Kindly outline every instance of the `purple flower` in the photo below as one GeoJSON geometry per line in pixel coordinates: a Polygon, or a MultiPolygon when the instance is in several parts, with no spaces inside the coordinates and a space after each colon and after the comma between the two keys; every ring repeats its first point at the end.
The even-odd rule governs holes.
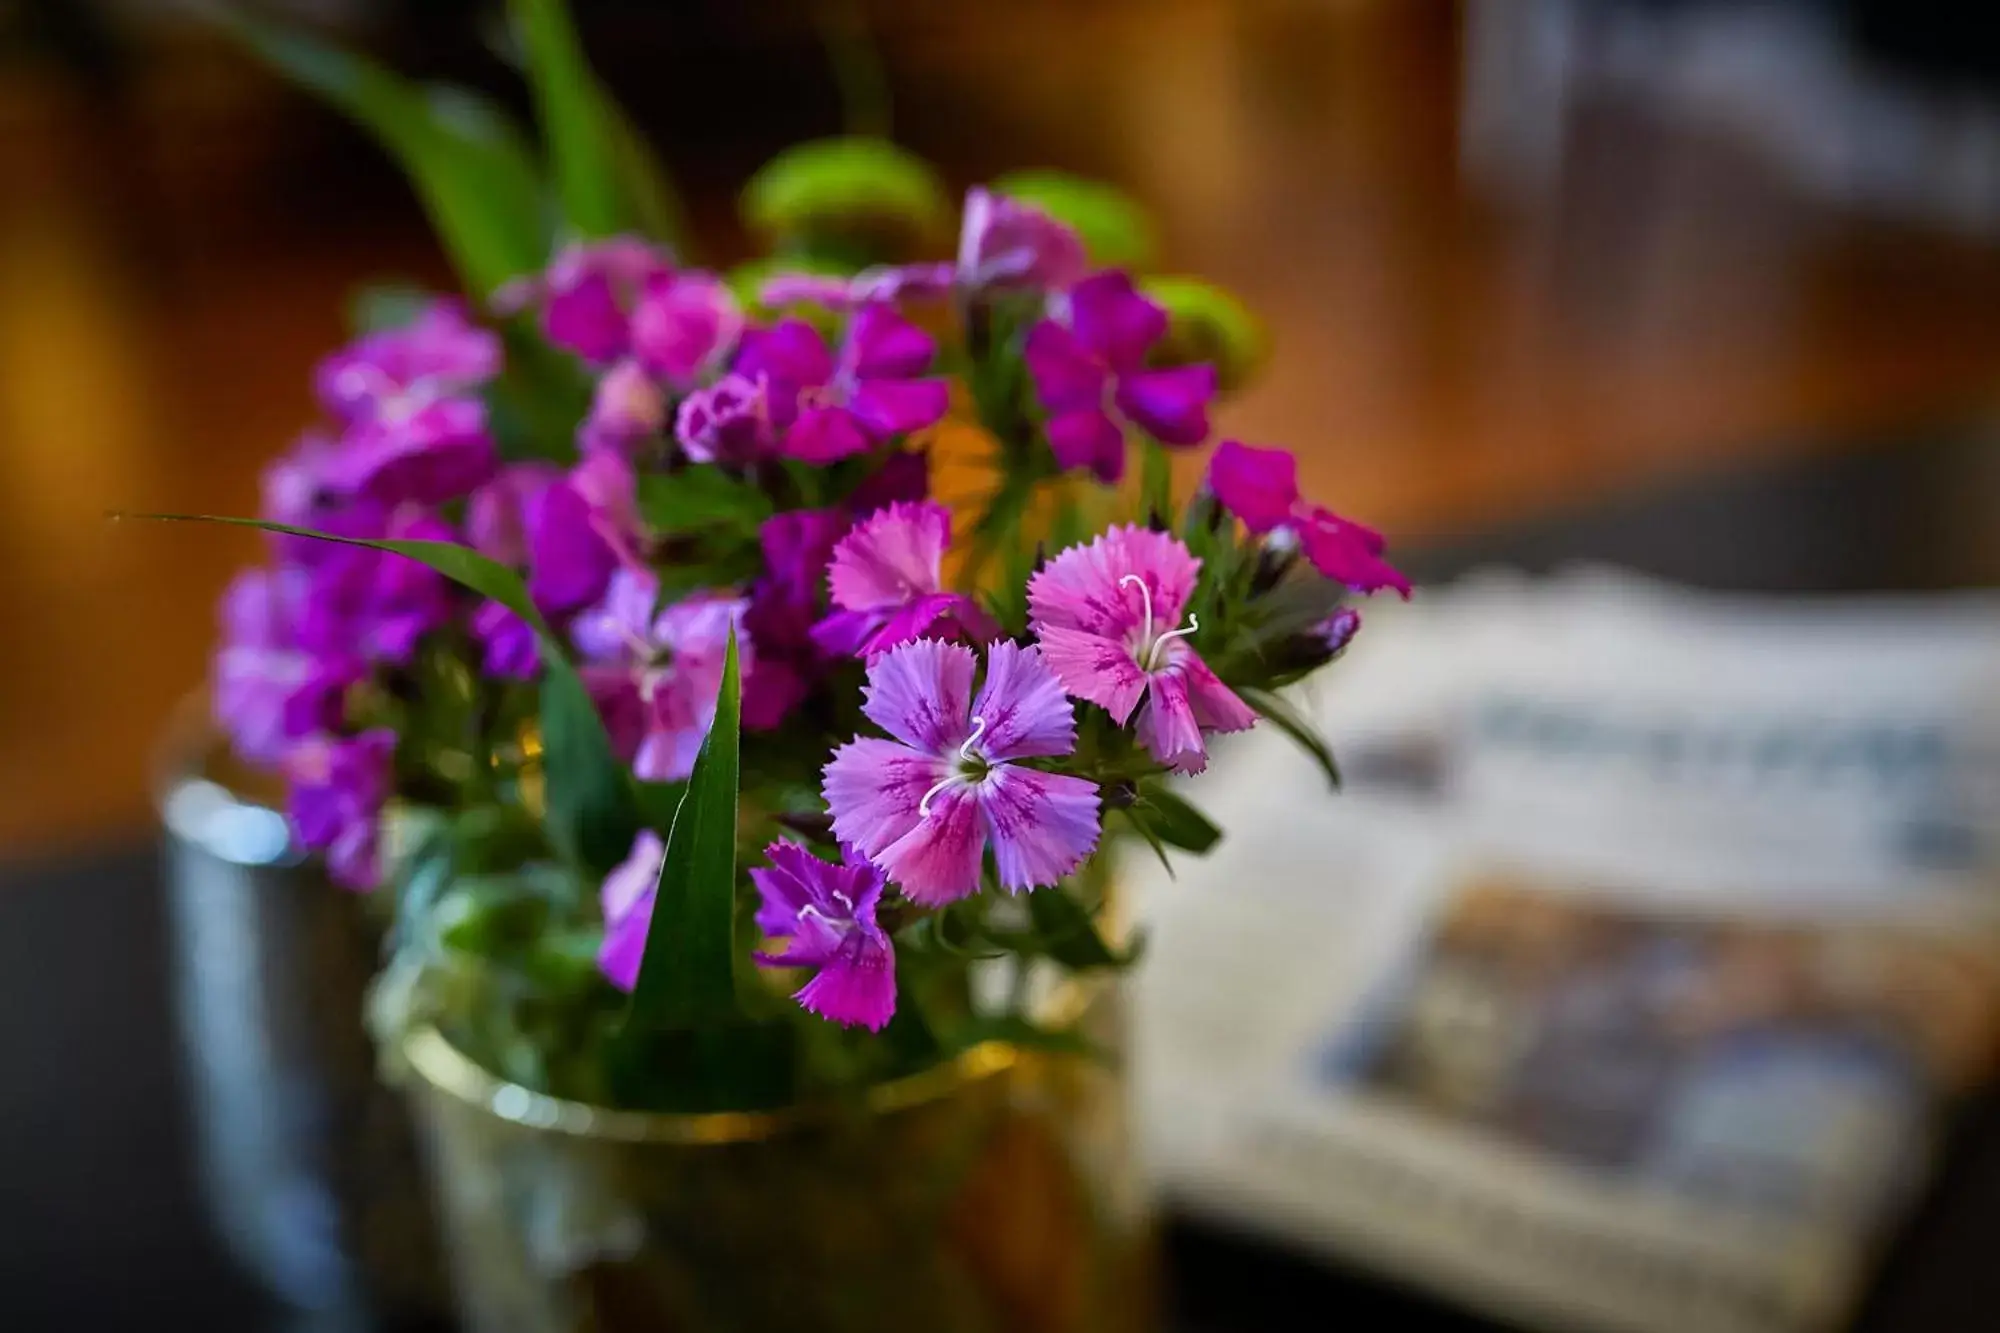
{"type": "Polygon", "coordinates": [[[682,401],[676,423],[676,436],[688,457],[697,462],[715,462],[740,467],[775,453],[775,437],[770,418],[766,382],[731,373],[706,388],[695,391],[682,401]]]}
{"type": "Polygon", "coordinates": [[[339,725],[346,688],[366,675],[365,663],[348,653],[323,656],[303,650],[296,635],[303,597],[308,596],[310,576],[301,568],[249,569],[238,575],[224,595],[222,610],[223,637],[214,662],[213,714],[240,758],[266,767],[280,763],[298,738],[339,725]]]}
{"type": "Polygon", "coordinates": [[[935,300],[951,294],[957,273],[952,264],[932,262],[908,265],[871,267],[849,277],[802,273],[778,273],[765,280],[759,291],[759,303],[775,309],[797,304],[809,304],[843,312],[872,303],[935,300]]]}
{"type": "Polygon", "coordinates": [[[550,615],[565,615],[602,597],[614,569],[622,562],[636,564],[639,523],[634,496],[636,481],[630,464],[618,455],[601,452],[589,455],[565,477],[534,494],[523,510],[529,553],[529,592],[536,605],[550,615]]]}
{"type": "Polygon", "coordinates": [[[965,200],[955,279],[962,289],[977,292],[995,289],[1048,290],[1069,287],[1083,278],[1086,265],[1084,246],[1074,231],[1039,209],[976,186],[969,190],[965,200]]]}
{"type": "Polygon", "coordinates": [[[759,952],[754,957],[764,967],[817,967],[817,973],[794,996],[805,1009],[839,1024],[864,1026],[879,1032],[895,1012],[896,987],[893,942],[875,918],[885,881],[880,871],[863,859],[835,866],[795,843],[779,841],[764,849],[772,866],[749,871],[761,899],[755,920],[761,932],[782,946],[777,952],[759,952]]]}
{"type": "Polygon", "coordinates": [[[1179,624],[1201,565],[1178,540],[1169,535],[1129,526],[1111,529],[1088,545],[1066,549],[1029,581],[1030,621],[1049,665],[1071,694],[1102,706],[1121,727],[1145,701],[1135,726],[1138,739],[1157,760],[1182,773],[1198,773],[1207,765],[1203,731],[1240,731],[1254,724],[1255,715],[1202,660],[1186,640],[1199,624],[1179,624]]]}
{"type": "Polygon", "coordinates": [[[1067,321],[1051,318],[1040,321],[1030,331],[1023,352],[1039,400],[1048,412],[1047,433],[1058,462],[1066,469],[1089,467],[1108,485],[1122,477],[1125,459],[1123,422],[1129,421],[1166,445],[1194,445],[1208,435],[1206,405],[1216,392],[1215,369],[1207,364],[1148,370],[1145,358],[1167,330],[1167,312],[1138,293],[1126,273],[1108,270],[1078,282],[1059,304],[1067,308],[1067,321]]]}
{"type": "Polygon", "coordinates": [[[541,492],[562,479],[562,474],[552,463],[526,462],[507,466],[470,496],[466,513],[467,537],[474,548],[491,559],[516,568],[527,566],[530,547],[526,513],[530,502],[541,492]]]}
{"type": "Polygon", "coordinates": [[[890,650],[870,663],[863,713],[896,739],[858,738],[837,750],[824,770],[824,790],[836,836],[859,849],[915,902],[934,906],[971,895],[980,888],[984,849],[991,844],[1001,886],[1016,891],[1054,884],[1074,870],[1096,845],[1099,834],[1097,787],[1084,779],[1026,768],[1014,761],[1070,754],[1075,744],[1073,707],[1037,651],[1004,640],[989,646],[987,676],[975,703],[971,696],[976,657],[968,648],[924,639],[890,650]]]}
{"type": "Polygon", "coordinates": [[[599,970],[614,986],[629,993],[636,985],[653,912],[659,875],[666,850],[660,837],[651,830],[641,830],[628,857],[609,873],[600,888],[600,901],[606,929],[598,957],[599,970]]]}
{"type": "Polygon", "coordinates": [[[848,497],[845,507],[856,517],[864,517],[897,502],[915,502],[925,500],[930,493],[928,456],[925,452],[906,451],[893,453],[871,474],[862,480],[848,497]]]}
{"type": "Polygon", "coordinates": [[[549,341],[596,365],[608,365],[629,352],[632,339],[632,313],[650,282],[671,277],[675,269],[665,254],[635,237],[618,237],[565,247],[540,277],[509,284],[494,296],[494,308],[508,314],[535,304],[541,308],[543,332],[549,341]]]}
{"type": "Polygon", "coordinates": [[[721,281],[706,273],[682,273],[671,278],[649,281],[630,320],[633,357],[647,373],[682,393],[715,372],[728,358],[742,332],[743,317],[735,298],[721,281]]]}
{"type": "Polygon", "coordinates": [[[747,335],[735,367],[737,374],[765,382],[771,421],[782,432],[784,453],[811,463],[829,463],[864,451],[937,422],[949,408],[949,390],[943,379],[923,378],[935,355],[935,341],[884,303],[869,303],[852,315],[837,359],[814,326],[800,319],[787,319],[747,335]]]}
{"type": "Polygon", "coordinates": [[[894,503],[863,520],[835,546],[829,573],[830,596],[837,610],[813,628],[813,639],[829,654],[868,657],[918,638],[944,623],[943,634],[962,632],[979,641],[996,636],[999,628],[969,596],[942,590],[941,561],[949,538],[950,514],[941,504],[894,503]]]}
{"type": "Polygon", "coordinates": [[[1219,445],[1209,464],[1208,485],[1220,503],[1257,535],[1281,529],[1295,534],[1308,559],[1323,575],[1361,594],[1388,588],[1407,598],[1412,590],[1407,578],[1383,558],[1387,541],[1378,531],[1302,500],[1297,480],[1296,460],[1288,451],[1258,448],[1227,439],[1219,445]]]}
{"type": "Polygon", "coordinates": [[[1350,644],[1361,625],[1361,614],[1353,609],[1344,607],[1336,611],[1316,628],[1328,652],[1335,654],[1340,653],[1350,644]]]}
{"type": "Polygon", "coordinates": [[[578,616],[570,634],[588,664],[582,673],[603,715],[615,747],[641,779],[669,781],[687,777],[713,718],[730,629],[738,629],[740,666],[746,675],[755,670],[755,655],[741,624],[748,602],[713,594],[698,594],[653,613],[659,585],[654,575],[623,566],[613,573],[603,602],[578,616]]]}
{"type": "Polygon", "coordinates": [[[587,416],[578,431],[579,446],[585,451],[625,452],[635,444],[661,432],[667,420],[666,394],[638,361],[629,358],[616,362],[597,382],[587,416]]]}
{"type": "Polygon", "coordinates": [[[345,429],[339,449],[318,468],[317,480],[342,493],[390,504],[410,500],[434,505],[464,496],[490,476],[496,464],[496,449],[487,427],[485,405],[472,392],[498,372],[502,353],[495,334],[471,324],[459,303],[440,300],[403,328],[367,335],[323,362],[317,375],[320,398],[345,429]]]}
{"type": "Polygon", "coordinates": [[[470,629],[483,648],[482,671],[488,676],[501,679],[532,680],[539,672],[539,645],[534,631],[528,623],[506,606],[490,601],[481,605],[472,618],[470,629]]]}
{"type": "Polygon", "coordinates": [[[381,809],[392,792],[395,732],[376,728],[347,738],[320,733],[300,740],[285,755],[284,773],[289,785],[287,815],[295,836],[303,847],[324,852],[332,879],[345,887],[366,891],[379,884],[378,838],[381,809]]]}
{"type": "Polygon", "coordinates": [[[500,370],[503,352],[497,335],[472,323],[463,304],[453,299],[432,301],[409,325],[366,335],[322,361],[316,372],[317,394],[330,413],[345,426],[393,416],[407,416],[416,406],[465,393],[491,380],[500,370]]]}
{"type": "Polygon", "coordinates": [[[812,627],[819,617],[821,593],[835,544],[848,530],[851,521],[842,511],[825,509],[788,511],[764,520],[759,533],[765,573],[752,587],[744,624],[756,648],[756,664],[743,683],[743,724],[751,730],[774,730],[804,697],[811,684],[821,674],[821,654],[812,637],[812,627]]]}
{"type": "MultiPolygon", "coordinates": [[[[369,661],[402,664],[412,659],[423,636],[447,623],[453,612],[451,583],[422,563],[394,553],[348,545],[329,545],[327,554],[310,569],[310,582],[303,596],[298,635],[302,648],[326,659],[356,654],[369,661]]],[[[322,526],[339,536],[457,541],[450,527],[420,506],[404,505],[386,514],[364,508],[332,517],[322,526]]]]}

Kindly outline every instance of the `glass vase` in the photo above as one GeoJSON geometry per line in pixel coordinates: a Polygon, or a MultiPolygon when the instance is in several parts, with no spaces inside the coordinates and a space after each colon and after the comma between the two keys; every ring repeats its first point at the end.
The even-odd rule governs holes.
{"type": "MultiPolygon", "coordinates": [[[[799,1333],[1123,1332],[1152,1326],[1151,1228],[1125,1125],[1123,1079],[1105,1059],[986,1043],[924,1073],[874,1088],[860,1105],[784,1112],[673,1115],[610,1110],[545,1096],[487,1073],[429,1027],[409,1034],[404,1046],[464,1328],[470,1333],[799,1333]]],[[[1091,1000],[1091,1025],[1100,1032],[1115,1022],[1116,990],[1091,1000]]]]}

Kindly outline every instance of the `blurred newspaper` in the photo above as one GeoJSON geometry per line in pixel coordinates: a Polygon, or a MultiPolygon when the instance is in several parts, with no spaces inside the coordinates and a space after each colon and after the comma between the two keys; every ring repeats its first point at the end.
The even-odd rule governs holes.
{"type": "Polygon", "coordinates": [[[1312,707],[1344,762],[1347,791],[1330,801],[1318,771],[1267,728],[1223,753],[1199,793],[1231,835],[1214,856],[1167,877],[1143,871],[1134,898],[1154,937],[1139,988],[1135,1041],[1142,1127],[1160,1180],[1184,1205],[1272,1229],[1529,1326],[1662,1333],[1788,1333],[1839,1327],[1858,1295],[1872,1258],[1923,1179],[1951,1102],[1989,1075],[2000,1018],[2000,601],[1981,594],[1932,599],[1761,600],[1696,594],[1601,570],[1534,582],[1492,575],[1375,612],[1312,707]]]}

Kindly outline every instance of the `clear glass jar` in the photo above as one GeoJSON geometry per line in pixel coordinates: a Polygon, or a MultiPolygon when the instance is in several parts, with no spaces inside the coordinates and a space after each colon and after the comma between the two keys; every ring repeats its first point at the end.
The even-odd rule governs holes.
{"type": "MultiPolygon", "coordinates": [[[[1125,1125],[1123,1077],[1104,1059],[986,1043],[933,1070],[872,1089],[862,1105],[777,1112],[672,1115],[611,1110],[545,1096],[487,1073],[431,1028],[419,1028],[403,1043],[463,1323],[470,1333],[636,1333],[689,1329],[710,1333],[965,1333],[1006,1330],[1033,1333],[1115,1333],[1152,1327],[1152,1229],[1125,1125]]],[[[1099,1039],[1116,1036],[1118,991],[1108,986],[1090,1001],[1088,1024],[1099,1039]]]]}

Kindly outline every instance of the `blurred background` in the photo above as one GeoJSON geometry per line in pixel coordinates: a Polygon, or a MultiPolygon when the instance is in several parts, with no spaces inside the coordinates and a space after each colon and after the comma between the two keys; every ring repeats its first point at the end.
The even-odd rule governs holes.
{"type": "MultiPolygon", "coordinates": [[[[1267,322],[1274,351],[1263,379],[1220,409],[1220,434],[1297,451],[1309,494],[1383,528],[1413,569],[1438,581],[1490,563],[1544,570],[1574,559],[1609,560],[1718,589],[1797,593],[1991,589],[2000,567],[2000,40],[1974,7],[1933,0],[1005,0],[575,0],[588,49],[678,176],[706,255],[739,258],[735,189],[781,146],[884,111],[867,89],[878,64],[892,133],[962,186],[1013,167],[1055,166],[1117,182],[1157,211],[1167,270],[1201,273],[1234,289],[1267,322]]],[[[399,173],[361,133],[245,56],[191,4],[156,0],[0,0],[0,863],[41,881],[151,835],[154,748],[176,701],[203,681],[219,590],[257,544],[236,534],[111,522],[110,510],[251,513],[260,468],[309,421],[311,366],[343,336],[346,299],[368,279],[446,283],[445,266],[399,173]]],[[[417,75],[471,83],[524,107],[491,6],[478,0],[293,0],[257,8],[335,35],[417,75]]],[[[1426,1070],[1422,1021],[1383,1019],[1377,1041],[1322,1054],[1358,1080],[1463,1102],[1463,1072],[1426,1070]]],[[[1505,953],[1510,884],[1466,897],[1438,948],[1505,953]]],[[[1379,746],[1370,770],[1405,788],[1437,761],[1434,743],[1379,746]]],[[[1952,1029],[1975,1046],[1946,1083],[1954,1097],[1984,1080],[1992,1007],[1952,1029]]],[[[1770,611],[1760,665],[1780,681],[1814,651],[1770,611]]],[[[1644,955],[1629,924],[1575,928],[1575,955],[1644,955]]],[[[1991,649],[1989,602],[1943,637],[1991,649]]],[[[2000,681],[1989,653],[1947,700],[1953,707],[2000,681]]],[[[1411,1004],[1449,1026],[1466,1006],[1448,994],[1411,1004]]],[[[1797,952],[1761,936],[1731,959],[1797,952]]],[[[1678,640],[1662,635],[1646,663],[1673,661],[1678,640]]]]}

